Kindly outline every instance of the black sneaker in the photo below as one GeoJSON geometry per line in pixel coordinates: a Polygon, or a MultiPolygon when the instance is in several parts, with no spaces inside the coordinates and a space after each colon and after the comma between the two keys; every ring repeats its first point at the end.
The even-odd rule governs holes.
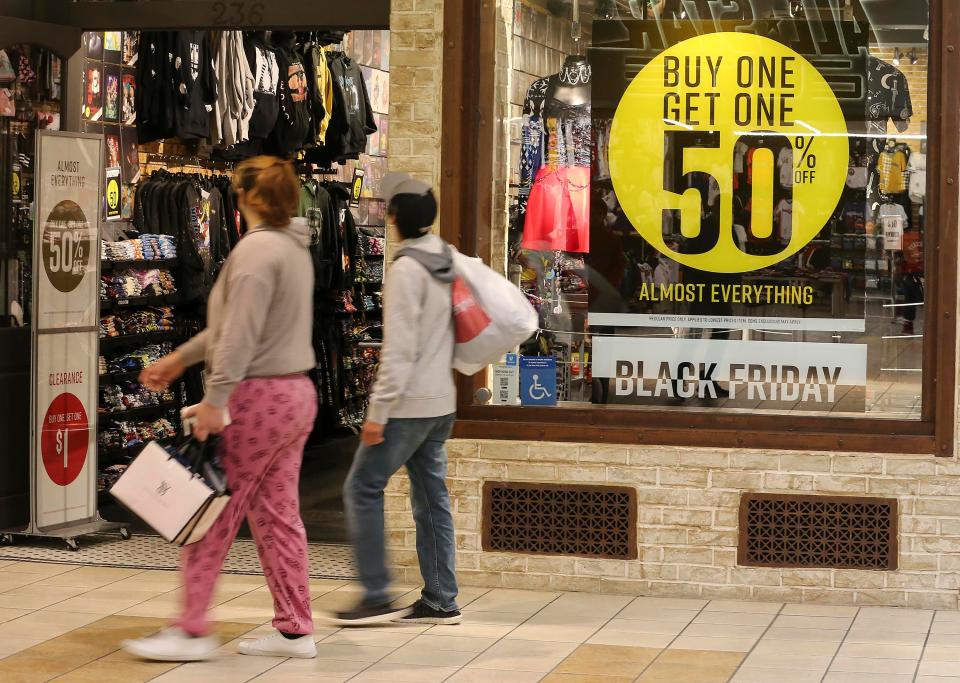
{"type": "Polygon", "coordinates": [[[427,605],[422,601],[418,601],[410,607],[407,615],[394,619],[397,623],[420,624],[449,625],[459,624],[464,618],[459,610],[445,611],[436,610],[427,605]]]}
{"type": "Polygon", "coordinates": [[[391,602],[376,606],[370,606],[361,604],[350,610],[337,612],[335,618],[331,619],[332,624],[345,627],[351,627],[364,626],[391,622],[403,618],[412,612],[412,607],[399,608],[391,602]]]}

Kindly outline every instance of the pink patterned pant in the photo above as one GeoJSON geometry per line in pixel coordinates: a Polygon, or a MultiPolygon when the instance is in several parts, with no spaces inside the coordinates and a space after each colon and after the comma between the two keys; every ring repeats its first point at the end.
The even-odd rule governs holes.
{"type": "Polygon", "coordinates": [[[218,450],[232,494],[230,503],[202,541],[184,548],[182,563],[185,585],[185,605],[177,625],[191,635],[205,635],[209,630],[208,613],[213,593],[224,561],[245,515],[255,540],[261,564],[274,601],[274,627],[288,634],[310,634],[313,630],[311,611],[306,532],[300,516],[298,485],[304,445],[313,427],[317,409],[316,391],[311,381],[305,376],[248,379],[237,386],[229,402],[232,423],[225,431],[218,450]]]}

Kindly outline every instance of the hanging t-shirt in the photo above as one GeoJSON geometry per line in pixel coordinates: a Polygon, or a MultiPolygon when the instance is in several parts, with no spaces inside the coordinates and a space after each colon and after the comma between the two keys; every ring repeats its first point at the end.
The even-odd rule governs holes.
{"type": "Polygon", "coordinates": [[[902,148],[898,147],[893,149],[885,149],[880,155],[878,162],[878,169],[880,180],[880,191],[885,194],[899,194],[906,191],[907,154],[902,148]]]}
{"type": "Polygon", "coordinates": [[[777,157],[777,165],[779,173],[780,184],[782,188],[792,188],[794,180],[794,156],[792,148],[789,145],[781,149],[777,157]]]}
{"type": "Polygon", "coordinates": [[[910,159],[908,164],[909,178],[909,196],[912,201],[922,203],[925,201],[926,189],[926,154],[921,152],[915,152],[910,155],[910,159]]]}
{"type": "Polygon", "coordinates": [[[210,118],[219,93],[214,69],[211,42],[209,33],[205,31],[191,30],[178,32],[174,54],[174,81],[178,96],[176,112],[176,135],[182,139],[207,139],[210,134],[210,118]]]}
{"type": "Polygon", "coordinates": [[[792,230],[792,200],[782,199],[777,205],[774,212],[779,228],[779,241],[787,246],[792,240],[793,231],[792,230]]]}
{"type": "MultiPolygon", "coordinates": [[[[872,56],[867,61],[866,133],[887,134],[887,121],[892,121],[899,132],[906,131],[913,112],[908,82],[902,71],[872,56]]],[[[871,139],[871,146],[876,154],[882,149],[883,142],[881,138],[871,139]]]]}

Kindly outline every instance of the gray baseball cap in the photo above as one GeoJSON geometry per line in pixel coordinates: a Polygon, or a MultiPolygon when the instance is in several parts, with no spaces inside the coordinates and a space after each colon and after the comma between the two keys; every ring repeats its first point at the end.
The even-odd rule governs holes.
{"type": "Polygon", "coordinates": [[[388,205],[394,197],[400,194],[408,194],[423,195],[432,189],[429,184],[414,178],[407,173],[391,172],[384,175],[382,182],[382,194],[388,205]]]}

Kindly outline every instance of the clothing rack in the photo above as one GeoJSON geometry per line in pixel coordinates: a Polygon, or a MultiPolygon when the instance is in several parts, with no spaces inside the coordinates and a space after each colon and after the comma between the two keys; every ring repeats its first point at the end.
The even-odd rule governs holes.
{"type": "Polygon", "coordinates": [[[235,167],[234,162],[218,161],[203,158],[198,155],[187,155],[169,154],[161,152],[148,152],[146,156],[146,161],[140,163],[143,168],[149,172],[152,167],[158,166],[171,172],[181,172],[202,173],[212,175],[217,172],[232,173],[235,167]]]}

